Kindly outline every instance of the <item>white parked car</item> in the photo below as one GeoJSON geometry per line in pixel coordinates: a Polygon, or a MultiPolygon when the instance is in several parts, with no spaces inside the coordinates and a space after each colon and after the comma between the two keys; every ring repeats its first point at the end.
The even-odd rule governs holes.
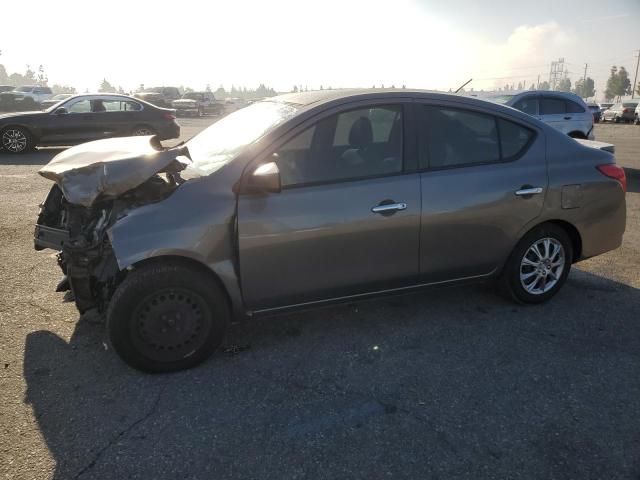
{"type": "Polygon", "coordinates": [[[52,91],[50,87],[42,86],[20,86],[22,87],[17,87],[11,92],[15,97],[15,101],[21,101],[26,98],[30,98],[34,100],[38,104],[45,100],[47,100],[53,96],[52,91]]]}
{"type": "Polygon", "coordinates": [[[574,138],[594,140],[593,125],[594,121],[593,116],[586,104],[580,97],[572,93],[552,91],[526,91],[512,95],[508,94],[490,97],[488,99],[495,102],[509,106],[535,117],[562,132],[574,138]]]}

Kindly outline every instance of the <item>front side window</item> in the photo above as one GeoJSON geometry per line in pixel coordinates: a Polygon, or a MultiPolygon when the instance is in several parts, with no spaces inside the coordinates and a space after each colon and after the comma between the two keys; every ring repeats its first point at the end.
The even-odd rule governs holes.
{"type": "Polygon", "coordinates": [[[303,131],[278,149],[272,156],[279,166],[283,186],[290,186],[339,181],[394,174],[402,172],[402,149],[403,127],[402,107],[396,104],[358,109],[340,113],[324,119],[303,131]]]}
{"type": "Polygon", "coordinates": [[[71,105],[67,106],[67,112],[76,114],[79,113],[88,113],[92,111],[91,102],[88,100],[80,100],[75,102],[71,105]]]}
{"type": "Polygon", "coordinates": [[[538,115],[538,99],[535,97],[526,97],[516,102],[513,106],[514,108],[523,112],[530,115],[538,115]]]}
{"type": "Polygon", "coordinates": [[[541,115],[563,114],[566,112],[565,101],[561,99],[554,98],[548,97],[543,97],[541,103],[541,115]]]}

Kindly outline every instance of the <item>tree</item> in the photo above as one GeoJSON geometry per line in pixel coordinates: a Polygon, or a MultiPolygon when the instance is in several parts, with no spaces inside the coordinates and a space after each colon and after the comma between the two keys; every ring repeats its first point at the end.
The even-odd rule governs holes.
{"type": "Polygon", "coordinates": [[[77,93],[75,88],[67,85],[63,85],[55,84],[51,87],[53,95],[54,94],[64,94],[66,93],[73,94],[77,93]]]}
{"type": "Polygon", "coordinates": [[[215,92],[214,91],[214,96],[218,99],[222,99],[227,97],[227,93],[222,85],[221,84],[215,92]]]}
{"type": "Polygon", "coordinates": [[[636,86],[635,94],[640,95],[640,81],[639,81],[636,86]]]}
{"type": "Polygon", "coordinates": [[[630,94],[631,92],[631,84],[628,73],[624,67],[617,68],[617,66],[612,66],[609,79],[608,78],[605,93],[605,98],[608,100],[630,94]]]}
{"type": "Polygon", "coordinates": [[[517,89],[519,90],[523,90],[524,88],[523,84],[521,83],[523,82],[519,82],[518,85],[517,89]]]}
{"type": "Polygon", "coordinates": [[[583,98],[587,98],[591,97],[595,95],[595,88],[594,80],[588,76],[585,81],[584,79],[580,79],[576,81],[574,90],[573,91],[577,95],[583,98]]]}
{"type": "Polygon", "coordinates": [[[539,84],[538,90],[549,90],[550,88],[549,82],[548,81],[544,81],[539,84]]]}
{"type": "Polygon", "coordinates": [[[570,92],[571,90],[571,80],[567,77],[563,77],[558,83],[556,87],[556,91],[570,92]]]}
{"type": "Polygon", "coordinates": [[[126,94],[126,93],[123,88],[122,86],[118,86],[117,93],[122,94],[126,94]]]}
{"type": "Polygon", "coordinates": [[[114,93],[116,92],[116,88],[112,85],[105,79],[103,77],[103,80],[98,91],[102,93],[114,93]]]}
{"type": "Polygon", "coordinates": [[[293,93],[297,93],[298,92],[298,88],[297,85],[294,85],[292,91],[293,93]]]}
{"type": "Polygon", "coordinates": [[[532,82],[529,88],[529,90],[536,90],[534,82],[533,84],[532,82]]]}
{"type": "MultiPolygon", "coordinates": [[[[205,92],[206,90],[206,92],[210,92],[212,91],[211,88],[210,84],[206,84],[205,92]]],[[[189,90],[191,90],[190,88],[189,90]]]]}
{"type": "Polygon", "coordinates": [[[38,69],[37,77],[36,78],[37,84],[41,86],[45,86],[47,85],[48,79],[44,71],[44,69],[43,65],[40,65],[38,69]]]}

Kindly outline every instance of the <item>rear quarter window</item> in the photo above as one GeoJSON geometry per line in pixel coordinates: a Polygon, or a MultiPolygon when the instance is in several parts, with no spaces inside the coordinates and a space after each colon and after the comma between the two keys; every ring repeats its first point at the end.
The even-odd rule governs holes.
{"type": "Polygon", "coordinates": [[[541,114],[543,115],[562,114],[566,113],[565,101],[561,99],[547,97],[543,97],[541,103],[541,114]]]}
{"type": "Polygon", "coordinates": [[[502,161],[511,161],[521,156],[526,151],[534,136],[534,132],[527,128],[513,122],[502,119],[498,119],[498,126],[499,130],[502,155],[502,161]]]}

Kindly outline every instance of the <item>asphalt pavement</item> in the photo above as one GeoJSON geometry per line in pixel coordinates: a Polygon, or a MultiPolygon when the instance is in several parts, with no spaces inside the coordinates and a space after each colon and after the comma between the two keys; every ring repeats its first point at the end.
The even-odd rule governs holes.
{"type": "MultiPolygon", "coordinates": [[[[22,157],[0,153],[0,468],[0,478],[11,479],[359,479],[403,478],[536,479],[640,479],[640,286],[640,127],[629,125],[597,125],[596,138],[616,144],[618,160],[629,174],[627,234],[621,249],[575,265],[563,290],[550,302],[541,306],[518,306],[498,297],[488,285],[433,289],[425,292],[265,318],[235,325],[223,349],[198,368],[170,375],[146,375],[130,369],[107,347],[103,326],[93,316],[80,319],[74,306],[53,291],[60,277],[53,252],[32,249],[33,221],[51,183],[35,174],[58,150],[46,149],[22,157]]],[[[214,120],[181,119],[184,140],[214,120]]]]}

